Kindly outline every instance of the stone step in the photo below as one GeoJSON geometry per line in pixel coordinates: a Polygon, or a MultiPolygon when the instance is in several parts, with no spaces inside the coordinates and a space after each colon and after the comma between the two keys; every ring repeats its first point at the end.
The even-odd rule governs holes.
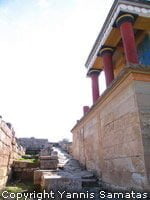
{"type": "Polygon", "coordinates": [[[92,179],[96,177],[91,173],[92,174],[86,174],[82,176],[82,179],[92,179]]]}
{"type": "Polygon", "coordinates": [[[82,179],[82,187],[97,187],[98,186],[98,182],[96,178],[88,178],[90,179],[85,178],[87,179],[82,179]]]}

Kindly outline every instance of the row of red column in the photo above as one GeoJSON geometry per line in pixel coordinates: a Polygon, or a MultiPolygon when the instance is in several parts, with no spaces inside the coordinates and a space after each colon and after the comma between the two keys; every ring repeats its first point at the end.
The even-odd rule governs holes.
{"type": "MultiPolygon", "coordinates": [[[[138,62],[138,57],[137,50],[135,42],[134,32],[133,28],[134,16],[133,16],[130,14],[124,14],[120,16],[119,16],[116,21],[116,25],[120,30],[121,36],[122,38],[125,55],[126,61],[129,65],[129,63],[137,64],[138,62]]],[[[101,56],[103,60],[103,67],[105,75],[106,83],[107,88],[112,82],[114,79],[114,74],[113,61],[112,56],[115,48],[103,46],[100,50],[98,56],[101,56]]],[[[99,94],[99,87],[98,78],[101,71],[100,69],[90,69],[88,73],[88,76],[91,77],[92,83],[92,88],[93,104],[96,102],[100,95],[99,94]]]]}

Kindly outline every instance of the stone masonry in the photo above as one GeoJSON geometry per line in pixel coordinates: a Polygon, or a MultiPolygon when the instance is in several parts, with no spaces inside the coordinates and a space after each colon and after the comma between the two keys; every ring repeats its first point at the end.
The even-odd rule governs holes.
{"type": "Polygon", "coordinates": [[[26,149],[26,153],[29,154],[37,154],[43,149],[48,146],[49,146],[48,139],[39,139],[32,137],[30,138],[19,138],[18,140],[21,145],[26,149]]]}
{"type": "Polygon", "coordinates": [[[150,189],[150,109],[150,73],[148,69],[141,69],[139,70],[133,67],[127,67],[122,74],[105,92],[98,101],[91,109],[76,125],[72,130],[73,136],[73,154],[76,159],[90,170],[94,171],[102,178],[102,182],[112,187],[127,189],[150,189]]]}
{"type": "Polygon", "coordinates": [[[97,180],[92,173],[88,171],[83,168],[82,167],[77,160],[73,159],[71,155],[64,151],[60,148],[54,148],[54,152],[57,152],[59,162],[58,167],[58,168],[54,170],[42,169],[34,171],[34,184],[49,192],[50,190],[56,191],[60,190],[61,191],[82,191],[84,186],[85,188],[86,186],[86,191],[88,186],[92,185],[92,190],[94,189],[94,185],[98,184],[97,183],[97,180]]]}
{"type": "Polygon", "coordinates": [[[21,146],[17,143],[17,139],[15,138],[15,134],[14,130],[3,121],[1,121],[0,126],[0,189],[2,189],[5,185],[7,181],[11,176],[12,168],[13,161],[21,157],[25,153],[23,147],[21,146]]]}

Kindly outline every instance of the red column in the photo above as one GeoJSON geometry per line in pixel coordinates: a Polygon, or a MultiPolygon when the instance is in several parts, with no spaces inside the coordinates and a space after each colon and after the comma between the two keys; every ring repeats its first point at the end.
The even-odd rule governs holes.
{"type": "Polygon", "coordinates": [[[89,106],[83,106],[83,114],[85,115],[89,110],[90,109],[89,106]]]}
{"type": "Polygon", "coordinates": [[[109,47],[104,47],[100,50],[100,54],[103,60],[104,68],[105,77],[106,81],[106,86],[108,87],[114,79],[113,63],[112,60],[113,48],[109,47]]]}
{"type": "Polygon", "coordinates": [[[96,102],[99,97],[99,87],[98,78],[101,71],[102,70],[94,69],[90,69],[89,73],[88,71],[88,76],[91,77],[92,83],[92,92],[93,100],[93,104],[96,102]]]}
{"type": "Polygon", "coordinates": [[[127,63],[131,63],[138,64],[138,55],[136,46],[134,33],[133,26],[132,24],[134,20],[134,16],[133,16],[130,14],[123,14],[125,15],[121,15],[116,21],[117,26],[120,28],[121,35],[123,43],[125,54],[126,59],[127,63]]]}

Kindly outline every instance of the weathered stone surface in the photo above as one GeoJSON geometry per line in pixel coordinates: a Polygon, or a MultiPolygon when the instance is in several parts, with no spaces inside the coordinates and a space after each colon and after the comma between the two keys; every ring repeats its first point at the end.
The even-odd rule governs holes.
{"type": "Polygon", "coordinates": [[[51,160],[52,159],[48,160],[40,160],[40,169],[57,169],[58,160],[57,159],[51,160]]]}
{"type": "Polygon", "coordinates": [[[34,154],[40,153],[40,151],[48,146],[49,146],[48,140],[46,139],[39,139],[32,137],[30,138],[19,138],[18,140],[21,145],[25,148],[26,148],[26,153],[30,152],[30,153],[32,152],[34,154]]]}
{"type": "Polygon", "coordinates": [[[61,169],[53,170],[38,170],[34,172],[34,184],[37,185],[41,184],[42,189],[46,189],[44,190],[49,191],[53,190],[56,191],[58,190],[63,191],[61,190],[72,191],[78,191],[79,189],[80,193],[84,184],[85,187],[88,187],[90,184],[91,188],[95,184],[97,183],[97,179],[95,178],[93,173],[86,170],[82,168],[82,167],[77,160],[73,159],[71,155],[61,149],[57,148],[55,148],[58,153],[57,155],[58,155],[59,164],[61,164],[63,168],[60,170],[61,169]]]}
{"type": "Polygon", "coordinates": [[[34,171],[38,169],[36,168],[15,168],[17,169],[13,170],[13,179],[16,180],[25,181],[29,181],[33,182],[34,176],[34,171]]]}
{"type": "Polygon", "coordinates": [[[66,190],[67,191],[77,191],[82,189],[82,182],[80,178],[70,178],[64,177],[57,175],[50,175],[44,174],[42,177],[41,186],[42,188],[47,190],[48,191],[55,190],[53,191],[58,191],[58,190],[62,191],[66,190]]]}
{"type": "Polygon", "coordinates": [[[9,179],[11,175],[11,167],[14,160],[19,158],[24,154],[24,150],[17,142],[14,134],[14,130],[11,128],[9,128],[7,124],[3,121],[1,121],[0,126],[0,189],[2,189],[5,185],[7,181],[8,177],[9,179]]]}
{"type": "Polygon", "coordinates": [[[7,174],[7,168],[5,167],[1,167],[0,170],[0,176],[6,176],[7,174]]]}
{"type": "Polygon", "coordinates": [[[13,163],[13,167],[16,168],[26,168],[28,163],[23,161],[16,161],[13,163]]]}
{"type": "Polygon", "coordinates": [[[53,157],[58,156],[58,152],[56,151],[52,151],[51,154],[51,156],[55,156],[53,157]]]}
{"type": "Polygon", "coordinates": [[[35,162],[31,163],[27,161],[19,160],[21,161],[14,161],[12,167],[13,165],[13,169],[16,170],[18,168],[22,168],[20,169],[26,168],[30,169],[31,168],[35,168],[39,167],[39,162],[38,161],[34,163],[35,162]]]}
{"type": "Polygon", "coordinates": [[[106,96],[104,101],[100,101],[76,126],[73,130],[73,156],[89,169],[96,172],[100,177],[102,174],[102,180],[107,183],[125,188],[146,189],[148,188],[148,179],[150,182],[150,158],[149,160],[150,152],[150,82],[139,81],[135,81],[128,76],[124,79],[111,91],[106,96]]]}
{"type": "Polygon", "coordinates": [[[65,140],[61,140],[63,141],[59,142],[59,146],[65,151],[71,155],[72,153],[72,142],[69,142],[65,140]]]}
{"type": "Polygon", "coordinates": [[[16,180],[29,181],[33,181],[34,171],[36,171],[38,169],[39,165],[38,163],[32,163],[25,161],[14,161],[12,169],[13,175],[13,179],[16,180]]]}
{"type": "Polygon", "coordinates": [[[0,190],[4,188],[8,179],[8,176],[0,176],[0,190]]]}
{"type": "Polygon", "coordinates": [[[40,169],[57,169],[58,161],[58,157],[56,152],[55,151],[52,155],[48,155],[40,156],[40,169]]]}
{"type": "Polygon", "coordinates": [[[57,160],[58,158],[59,157],[55,155],[51,155],[49,156],[40,156],[40,160],[57,160]]]}
{"type": "Polygon", "coordinates": [[[141,82],[136,81],[134,84],[136,93],[136,97],[139,110],[139,114],[141,126],[141,130],[143,143],[144,153],[145,163],[146,171],[149,183],[150,181],[150,145],[150,83],[148,82],[141,81],[141,82]]]}
{"type": "Polygon", "coordinates": [[[41,180],[43,179],[41,179],[43,174],[47,174],[48,172],[49,175],[56,172],[57,171],[51,170],[43,170],[39,169],[41,170],[35,170],[34,173],[34,184],[37,185],[41,185],[41,180]]]}
{"type": "Polygon", "coordinates": [[[52,152],[52,145],[48,144],[50,145],[46,147],[42,149],[41,148],[40,155],[41,156],[50,156],[52,152]]]}

